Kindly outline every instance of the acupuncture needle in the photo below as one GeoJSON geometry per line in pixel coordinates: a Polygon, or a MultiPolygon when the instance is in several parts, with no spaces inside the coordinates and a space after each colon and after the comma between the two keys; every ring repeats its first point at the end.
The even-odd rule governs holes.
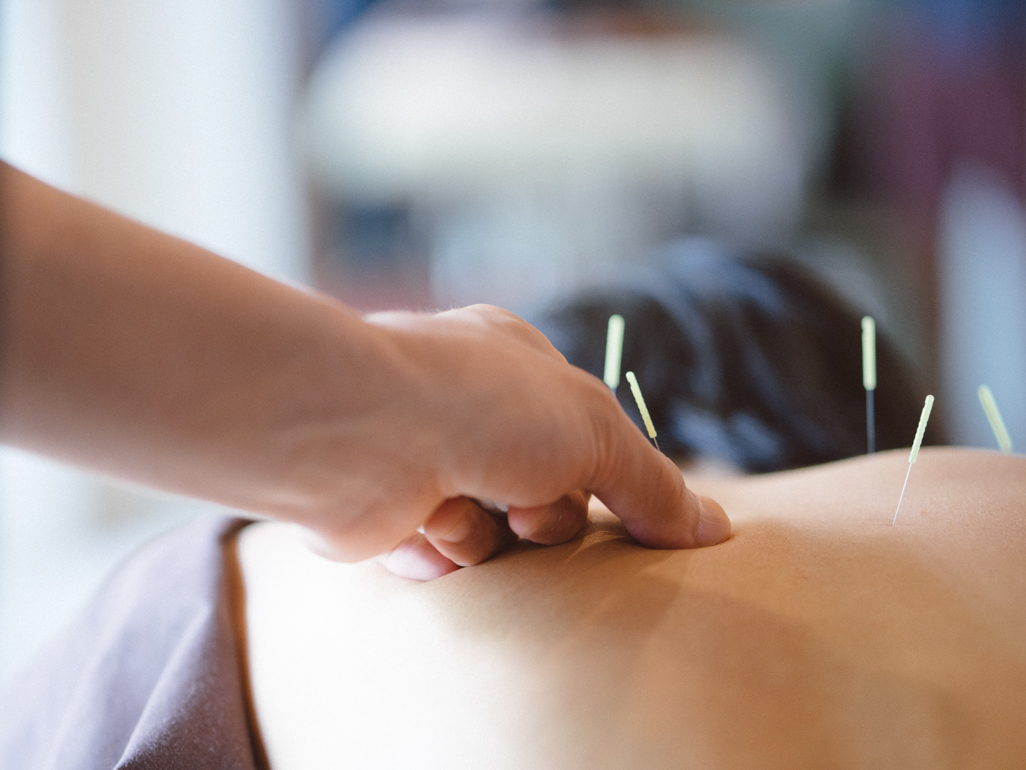
{"type": "Polygon", "coordinates": [[[625,376],[628,381],[639,410],[646,428],[648,435],[653,442],[656,448],[660,450],[656,436],[656,432],[637,380],[633,371],[628,371],[625,376]]]}
{"type": "Polygon", "coordinates": [[[990,388],[982,383],[978,388],[978,396],[992,430],[1002,453],[1009,454],[1013,451],[1013,444],[990,388]]]}
{"type": "Polygon", "coordinates": [[[892,528],[895,524],[911,471],[912,465],[916,462],[927,424],[932,408],[935,399],[933,395],[927,395],[918,425],[909,459],[909,468],[904,482],[896,511],[892,523],[892,528]]]}
{"type": "MultiPolygon", "coordinates": [[[[625,324],[624,318],[618,314],[612,314],[608,320],[604,372],[603,381],[616,393],[620,380],[622,353],[625,324]]],[[[496,516],[504,516],[508,514],[508,505],[489,500],[475,499],[476,503],[487,512],[496,516]]],[[[647,410],[643,405],[643,401],[640,402],[646,424],[651,425],[647,410]]],[[[635,390],[636,398],[640,398],[640,391],[635,390]]],[[[650,428],[650,435],[654,438],[654,429],[650,428]]],[[[629,374],[628,379],[632,378],[634,374],[629,374]]]]}
{"type": "Polygon", "coordinates": [[[875,452],[875,413],[874,394],[877,383],[876,368],[876,332],[874,319],[870,316],[864,316],[862,322],[863,383],[866,394],[867,453],[871,454],[875,452]]]}
{"type": "Polygon", "coordinates": [[[619,385],[620,381],[622,354],[625,324],[624,318],[618,314],[612,314],[608,320],[603,381],[615,393],[619,385]]]}

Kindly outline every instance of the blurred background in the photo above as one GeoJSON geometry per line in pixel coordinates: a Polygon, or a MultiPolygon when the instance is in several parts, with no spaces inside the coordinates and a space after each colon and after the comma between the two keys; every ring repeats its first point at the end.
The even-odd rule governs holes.
{"type": "MultiPolygon", "coordinates": [[[[315,286],[365,310],[395,307],[430,309],[484,301],[527,314],[559,293],[609,280],[651,260],[659,245],[683,238],[713,238],[735,247],[786,250],[819,272],[875,318],[921,370],[956,443],[990,448],[995,444],[974,393],[982,381],[991,386],[1014,440],[1026,447],[1026,8],[1022,0],[0,0],[0,156],[45,180],[213,249],[276,278],[315,286]]],[[[115,561],[150,534],[213,508],[206,504],[129,488],[8,449],[0,451],[0,684],[80,605],[115,561]]]]}

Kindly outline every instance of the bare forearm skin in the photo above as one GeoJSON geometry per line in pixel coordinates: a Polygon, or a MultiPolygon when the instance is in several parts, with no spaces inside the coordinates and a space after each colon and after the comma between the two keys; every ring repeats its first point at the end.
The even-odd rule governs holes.
{"type": "Polygon", "coordinates": [[[302,519],[304,509],[322,507],[327,501],[310,499],[329,490],[343,497],[339,477],[328,485],[313,477],[336,470],[296,455],[322,453],[340,463],[336,475],[348,477],[373,448],[364,444],[359,457],[349,456],[340,437],[379,417],[393,396],[385,336],[346,307],[317,295],[290,288],[191,244],[156,231],[50,187],[5,165],[2,169],[2,361],[0,368],[0,440],[98,471],[264,513],[302,519]],[[381,369],[380,377],[367,378],[368,369],[381,369]]]}

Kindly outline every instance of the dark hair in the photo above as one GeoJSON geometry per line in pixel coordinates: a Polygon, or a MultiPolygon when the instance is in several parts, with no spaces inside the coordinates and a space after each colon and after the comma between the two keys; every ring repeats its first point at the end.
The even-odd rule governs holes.
{"type": "MultiPolygon", "coordinates": [[[[723,459],[748,472],[775,471],[836,460],[866,452],[865,392],[862,384],[861,315],[806,269],[790,259],[766,255],[733,256],[707,249],[677,246],[663,267],[643,271],[620,286],[581,293],[542,315],[536,324],[571,363],[602,377],[608,317],[618,312],[626,321],[622,370],[636,373],[664,451],[679,460],[699,456],[723,459]]],[[[876,441],[878,449],[906,447],[912,444],[924,395],[912,372],[883,334],[877,337],[876,441]]],[[[640,416],[625,381],[617,391],[621,404],[640,426],[640,416]]],[[[926,443],[938,443],[942,436],[936,421],[931,421],[926,443]]]]}

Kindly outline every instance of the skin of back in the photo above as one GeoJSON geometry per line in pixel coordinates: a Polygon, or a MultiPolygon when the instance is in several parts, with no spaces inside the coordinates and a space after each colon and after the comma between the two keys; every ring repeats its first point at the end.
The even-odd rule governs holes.
{"type": "Polygon", "coordinates": [[[260,524],[243,529],[237,546],[245,593],[244,617],[253,706],[273,769],[338,767],[501,768],[1013,768],[1026,756],[1026,614],[1026,459],[981,450],[923,449],[913,470],[896,527],[890,524],[908,465],[908,451],[893,451],[796,471],[746,477],[688,477],[689,486],[720,501],[735,523],[732,537],[722,545],[688,552],[640,548],[597,501],[583,536],[558,547],[519,545],[499,557],[427,584],[392,577],[374,562],[344,565],[316,558],[283,524],[260,524]]]}

